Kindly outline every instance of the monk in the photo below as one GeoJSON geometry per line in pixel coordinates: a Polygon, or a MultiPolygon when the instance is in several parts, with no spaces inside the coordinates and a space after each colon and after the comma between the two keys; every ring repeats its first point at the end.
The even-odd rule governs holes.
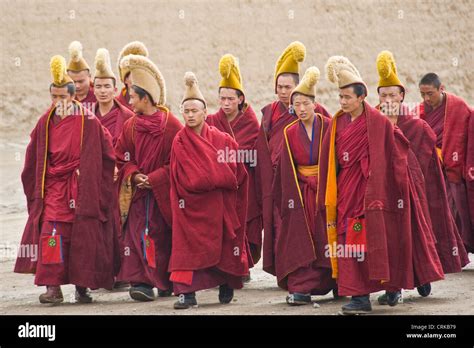
{"type": "Polygon", "coordinates": [[[323,295],[336,288],[336,283],[332,277],[331,264],[329,258],[325,257],[325,247],[328,243],[323,213],[317,214],[316,199],[319,184],[318,180],[319,172],[319,157],[322,140],[328,128],[329,119],[318,113],[314,113],[315,93],[315,86],[319,80],[320,72],[316,67],[311,67],[305,73],[301,82],[293,91],[290,98],[291,105],[298,119],[286,126],[284,130],[285,143],[277,169],[274,185],[275,199],[282,221],[281,229],[278,236],[272,236],[275,241],[275,251],[273,257],[275,262],[278,285],[289,292],[286,300],[289,305],[302,305],[311,303],[311,295],[323,295]]]}
{"type": "Polygon", "coordinates": [[[146,47],[142,42],[138,41],[133,41],[124,46],[121,51],[118,58],[118,67],[119,75],[120,79],[124,85],[117,97],[117,101],[128,109],[132,110],[132,107],[130,103],[130,95],[131,81],[130,72],[128,69],[120,67],[120,63],[123,58],[129,54],[140,55],[148,57],[148,51],[146,47]]]}
{"type": "Polygon", "coordinates": [[[436,135],[436,146],[438,155],[442,163],[448,196],[452,212],[465,247],[468,252],[474,252],[474,226],[471,222],[474,212],[474,207],[467,204],[470,199],[466,181],[467,156],[466,155],[468,140],[469,121],[472,111],[465,101],[453,94],[447,92],[439,77],[434,73],[428,73],[420,80],[419,89],[423,101],[419,106],[420,117],[427,122],[436,135]]]}
{"type": "Polygon", "coordinates": [[[172,141],[182,125],[165,106],[165,82],[156,65],[147,58],[139,55],[128,55],[121,61],[122,67],[131,70],[132,86],[130,93],[130,99],[135,115],[125,122],[122,133],[117,142],[115,149],[117,157],[120,208],[123,225],[124,244],[122,268],[116,281],[127,282],[131,284],[129,292],[131,298],[137,301],[153,301],[155,297],[153,287],[158,288],[158,297],[171,296],[172,289],[169,279],[168,266],[171,249],[171,223],[169,165],[172,141]]]}
{"type": "Polygon", "coordinates": [[[255,113],[251,106],[245,100],[240,71],[236,58],[229,54],[225,54],[220,61],[219,66],[222,79],[219,85],[219,98],[220,108],[217,113],[213,114],[207,116],[206,122],[223,132],[227,133],[232,136],[239,145],[239,153],[245,157],[245,163],[249,179],[249,183],[246,230],[246,237],[248,241],[250,252],[248,253],[250,257],[249,262],[250,268],[260,260],[261,254],[263,222],[260,208],[257,203],[256,190],[255,170],[257,163],[255,145],[259,130],[259,124],[255,113]]]}
{"type": "MultiPolygon", "coordinates": [[[[342,314],[361,314],[371,312],[370,293],[385,290],[392,294],[403,288],[413,288],[415,284],[415,273],[422,285],[444,277],[439,271],[440,266],[432,256],[436,254],[433,240],[429,243],[418,243],[423,247],[419,253],[413,245],[411,208],[416,202],[417,183],[408,170],[409,143],[399,130],[395,129],[387,118],[366,103],[367,88],[358,71],[346,57],[334,56],[329,59],[326,68],[328,80],[338,85],[341,109],[334,117],[324,142],[321,161],[328,166],[321,166],[320,180],[326,183],[320,191],[318,209],[325,204],[328,241],[327,255],[331,260],[333,276],[338,281],[338,295],[352,296],[350,303],[342,306],[342,314]],[[414,265],[422,264],[412,260],[417,257],[424,258],[427,262],[424,269],[414,269],[414,265]]],[[[417,229],[424,229],[418,236],[428,236],[426,219],[415,219],[417,229]]]]}
{"type": "Polygon", "coordinates": [[[224,152],[236,153],[239,147],[230,135],[206,124],[206,103],[198,87],[195,75],[189,72],[185,76],[186,91],[182,103],[182,111],[186,126],[179,132],[174,140],[171,157],[171,201],[173,229],[172,251],[169,269],[175,295],[179,296],[174,309],[186,309],[197,305],[196,291],[219,286],[219,302],[226,305],[232,301],[235,289],[242,289],[242,277],[248,273],[248,259],[245,241],[245,233],[247,206],[248,179],[245,166],[236,156],[227,158],[224,152]]]}
{"type": "Polygon", "coordinates": [[[31,134],[31,139],[26,151],[25,164],[22,174],[22,180],[28,208],[28,219],[21,241],[21,246],[35,251],[36,256],[19,254],[14,271],[18,273],[35,273],[35,285],[46,286],[47,291],[39,297],[40,303],[59,303],[64,301],[60,285],[71,284],[76,285],[75,300],[81,303],[91,303],[92,299],[87,288],[112,288],[115,273],[119,266],[114,257],[114,238],[113,209],[109,204],[113,195],[113,175],[115,158],[110,134],[101,126],[100,121],[73,99],[75,88],[73,81],[66,74],[66,60],[61,56],[54,56],[51,61],[51,70],[53,78],[50,88],[52,104],[45,114],[41,116],[31,134]]]}
{"type": "MultiPolygon", "coordinates": [[[[462,268],[469,262],[467,255],[449,207],[444,179],[442,173],[441,165],[435,148],[436,136],[425,121],[414,117],[403,103],[405,96],[405,89],[398,77],[394,58],[392,53],[388,51],[382,51],[377,58],[377,67],[379,74],[378,94],[380,103],[378,107],[388,118],[393,125],[398,127],[410,142],[410,152],[413,151],[412,156],[418,160],[410,165],[414,175],[421,170],[423,177],[420,176],[420,185],[423,189],[419,194],[419,201],[428,212],[426,218],[433,232],[433,237],[436,241],[436,248],[444,273],[450,273],[461,272],[462,268]]],[[[431,291],[430,283],[417,286],[418,293],[425,298],[431,291]]],[[[379,304],[387,304],[386,295],[382,295],[378,299],[379,304]]]]}
{"type": "Polygon", "coordinates": [[[95,62],[96,70],[94,76],[94,91],[97,101],[94,110],[95,114],[101,122],[104,127],[108,129],[113,138],[113,144],[115,145],[122,131],[123,126],[126,120],[133,116],[133,112],[122,104],[114,97],[117,91],[116,84],[116,78],[111,68],[109,52],[106,49],[102,48],[97,51],[95,62]]]}
{"type": "Polygon", "coordinates": [[[90,67],[83,57],[83,49],[82,44],[78,41],[72,41],[69,46],[69,51],[70,59],[67,68],[67,73],[74,82],[76,89],[76,94],[75,99],[82,103],[84,107],[91,111],[95,109],[95,104],[97,101],[94,93],[90,67]]]}
{"type": "MultiPolygon", "coordinates": [[[[278,59],[276,66],[274,80],[274,90],[278,100],[271,103],[262,108],[262,119],[256,146],[258,160],[256,170],[257,199],[262,210],[264,232],[263,253],[263,269],[272,275],[276,275],[275,265],[273,257],[274,251],[274,241],[272,237],[277,235],[281,224],[280,217],[273,196],[272,184],[281,153],[284,140],[283,133],[284,128],[296,119],[294,115],[289,112],[289,98],[293,89],[299,84],[299,64],[305,59],[306,49],[302,43],[295,41],[288,46],[278,59]]],[[[328,114],[319,103],[315,108],[315,113],[328,114]]]]}

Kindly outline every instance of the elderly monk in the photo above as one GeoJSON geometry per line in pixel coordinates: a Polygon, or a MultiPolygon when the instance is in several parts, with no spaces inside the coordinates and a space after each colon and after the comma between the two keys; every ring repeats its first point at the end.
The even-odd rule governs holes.
{"type": "Polygon", "coordinates": [[[250,255],[249,263],[251,267],[259,261],[261,254],[263,222],[260,208],[257,201],[256,192],[255,168],[257,164],[256,152],[255,145],[259,130],[259,124],[254,111],[250,105],[246,102],[238,63],[236,58],[230,54],[226,54],[221,59],[219,63],[219,70],[222,78],[219,85],[219,98],[220,108],[217,113],[207,116],[206,122],[210,125],[232,136],[239,145],[239,156],[242,158],[247,170],[249,177],[248,206],[246,228],[246,237],[250,248],[249,257],[250,255]]]}
{"type": "Polygon", "coordinates": [[[95,96],[91,79],[91,70],[83,55],[83,49],[82,44],[78,41],[72,41],[69,46],[69,51],[70,59],[67,66],[67,72],[69,76],[74,82],[76,89],[76,94],[75,99],[82,103],[84,107],[92,111],[97,101],[95,96]]]}
{"type": "Polygon", "coordinates": [[[245,232],[247,209],[248,178],[244,164],[223,154],[227,151],[234,152],[238,150],[238,144],[230,135],[206,124],[206,102],[199,89],[195,75],[189,72],[185,76],[186,89],[182,103],[182,111],[186,126],[177,135],[173,143],[171,158],[171,201],[173,228],[172,252],[169,267],[175,295],[180,296],[174,305],[174,309],[186,309],[196,305],[196,291],[219,286],[219,302],[223,304],[231,303],[235,289],[242,289],[242,277],[248,273],[248,258],[245,240],[245,232]]]}
{"type": "Polygon", "coordinates": [[[101,125],[98,119],[90,113],[78,102],[73,100],[75,89],[74,83],[66,71],[66,60],[61,56],[54,56],[51,61],[51,69],[53,80],[50,86],[52,105],[40,119],[30,135],[31,139],[26,151],[25,164],[22,174],[22,180],[28,208],[28,219],[21,242],[22,246],[38,252],[34,258],[18,255],[15,267],[16,273],[35,273],[35,285],[46,286],[47,291],[39,297],[41,303],[63,303],[62,284],[74,284],[76,288],[75,298],[77,302],[84,303],[93,302],[86,288],[112,288],[115,273],[118,269],[118,258],[114,258],[115,234],[113,220],[114,209],[109,204],[113,197],[113,175],[115,158],[110,134],[101,125]]]}
{"type": "Polygon", "coordinates": [[[164,105],[166,100],[166,91],[164,78],[154,63],[144,56],[136,55],[127,55],[121,62],[122,68],[130,71],[132,82],[130,93],[130,99],[135,115],[125,122],[122,133],[115,148],[117,158],[119,189],[119,201],[123,226],[124,244],[122,267],[117,281],[132,283],[129,292],[131,298],[137,301],[151,301],[155,299],[154,288],[158,288],[158,297],[171,296],[171,284],[169,280],[168,266],[171,249],[171,222],[169,165],[172,141],[182,125],[164,105]]]}
{"type": "MultiPolygon", "coordinates": [[[[346,57],[334,56],[327,61],[326,68],[328,80],[338,85],[341,109],[334,117],[324,142],[321,158],[320,181],[327,183],[321,186],[318,198],[318,209],[325,205],[328,240],[328,255],[331,259],[333,277],[337,279],[339,295],[352,296],[351,302],[342,307],[342,314],[360,314],[371,312],[370,293],[384,289],[395,295],[400,288],[414,288],[416,276],[423,276],[423,283],[440,279],[444,276],[439,271],[439,261],[431,257],[436,254],[434,242],[422,244],[422,251],[430,261],[422,273],[415,273],[413,258],[419,256],[414,253],[411,219],[412,205],[417,199],[417,184],[411,177],[408,169],[409,143],[399,130],[394,128],[388,119],[365,102],[367,88],[357,69],[346,57]]],[[[428,235],[426,219],[416,219],[417,228],[425,230],[423,235],[428,235]]]]}
{"type": "MultiPolygon", "coordinates": [[[[464,247],[449,207],[445,184],[440,163],[435,146],[436,139],[435,135],[427,123],[421,119],[415,118],[403,103],[405,96],[405,89],[397,75],[397,70],[393,54],[388,51],[382,51],[377,58],[377,68],[379,76],[378,91],[380,103],[378,107],[388,118],[390,122],[401,130],[410,143],[410,151],[416,160],[411,166],[414,175],[421,170],[420,183],[419,201],[426,211],[425,217],[433,232],[437,250],[444,273],[452,273],[459,272],[469,261],[464,247]]],[[[417,289],[420,295],[427,297],[431,291],[431,284],[418,284],[417,289]]],[[[413,235],[418,238],[412,242],[416,245],[434,237],[418,235],[413,235]]],[[[419,258],[415,260],[418,264],[416,267],[424,268],[426,260],[419,258]]],[[[378,298],[379,304],[387,304],[386,294],[378,298]]]]}
{"type": "Polygon", "coordinates": [[[131,110],[132,110],[132,106],[130,104],[130,92],[131,84],[130,71],[126,67],[122,68],[120,64],[121,60],[128,55],[132,54],[137,55],[148,57],[148,51],[146,47],[142,42],[138,41],[133,41],[124,46],[119,54],[117,64],[119,73],[119,77],[124,86],[121,90],[117,98],[120,103],[131,110]]]}
{"type": "Polygon", "coordinates": [[[436,144],[437,152],[442,164],[450,206],[465,247],[468,252],[474,252],[474,214],[474,206],[468,204],[469,200],[473,200],[467,186],[467,181],[472,180],[466,172],[468,158],[466,153],[468,144],[469,121],[473,113],[470,107],[459,97],[447,92],[439,77],[434,73],[428,73],[419,81],[419,89],[423,101],[419,106],[420,117],[427,122],[436,135],[436,144]]]}
{"type": "Polygon", "coordinates": [[[286,302],[290,305],[311,304],[311,295],[323,295],[336,288],[336,282],[332,279],[331,264],[329,258],[325,257],[325,246],[328,244],[323,212],[317,212],[316,205],[316,196],[319,185],[319,162],[322,140],[328,128],[330,119],[314,111],[315,95],[315,86],[319,80],[320,72],[316,67],[310,67],[305,73],[300,83],[291,93],[290,102],[297,119],[284,128],[284,144],[274,183],[275,199],[282,221],[281,228],[278,235],[272,237],[275,241],[274,256],[276,273],[279,287],[289,291],[286,302]]]}

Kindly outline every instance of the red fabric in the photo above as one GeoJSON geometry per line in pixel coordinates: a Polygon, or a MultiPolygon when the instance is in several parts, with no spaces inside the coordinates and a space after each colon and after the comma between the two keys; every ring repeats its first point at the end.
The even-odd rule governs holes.
{"type": "Polygon", "coordinates": [[[274,252],[273,256],[279,286],[292,292],[317,294],[324,295],[335,287],[335,282],[331,276],[331,267],[329,259],[324,255],[327,242],[327,237],[323,215],[316,215],[316,194],[318,187],[318,178],[314,176],[305,176],[296,171],[298,183],[296,182],[291,159],[296,167],[300,165],[308,166],[318,164],[319,158],[321,127],[323,137],[328,128],[329,120],[325,117],[321,120],[318,116],[315,122],[314,139],[312,146],[312,156],[310,160],[310,151],[311,143],[301,122],[297,122],[287,128],[287,133],[289,148],[285,145],[281,155],[281,159],[277,169],[273,188],[275,201],[282,219],[281,229],[272,231],[278,233],[271,236],[274,242],[274,252]],[[303,196],[303,203],[299,195],[297,184],[303,196]],[[295,206],[289,206],[290,201],[295,206]]]}
{"type": "Polygon", "coordinates": [[[108,129],[113,138],[113,144],[115,145],[118,139],[121,134],[125,121],[133,116],[134,114],[131,110],[125,107],[116,99],[114,101],[114,105],[112,109],[104,116],[100,115],[98,102],[95,108],[95,112],[102,125],[108,129]]]}
{"type": "Polygon", "coordinates": [[[47,264],[57,264],[63,262],[62,243],[62,235],[45,235],[41,237],[41,243],[42,253],[41,260],[42,258],[42,263],[47,264]]]}
{"type": "Polygon", "coordinates": [[[436,136],[428,124],[424,121],[413,117],[409,115],[398,116],[397,125],[402,131],[406,137],[410,142],[410,147],[415,154],[421,170],[425,179],[426,197],[432,228],[436,241],[436,248],[442,264],[444,273],[449,273],[460,272],[462,268],[469,262],[468,256],[463,244],[449,206],[446,189],[446,184],[443,175],[441,164],[435,148],[436,144],[436,136]]]}
{"type": "Polygon", "coordinates": [[[75,206],[77,199],[77,183],[78,177],[77,170],[79,167],[81,137],[82,119],[80,115],[72,115],[61,119],[58,115],[53,115],[49,124],[49,135],[47,165],[45,180],[45,192],[43,213],[42,220],[47,221],[73,222],[75,206]]]}
{"type": "MultiPolygon", "coordinates": [[[[465,175],[466,179],[466,184],[468,200],[469,211],[471,226],[471,235],[474,235],[474,110],[471,110],[470,122],[469,127],[468,146],[467,150],[466,173],[465,175]]],[[[474,252],[472,249],[471,252],[474,252]]]]}
{"type": "Polygon", "coordinates": [[[179,283],[187,285],[191,285],[193,280],[193,271],[176,271],[172,272],[170,277],[170,281],[174,283],[179,283]]]}
{"type": "Polygon", "coordinates": [[[465,101],[458,97],[449,93],[445,93],[445,98],[442,105],[433,110],[428,106],[423,103],[420,106],[420,117],[427,121],[437,136],[437,146],[442,145],[443,166],[446,174],[448,198],[450,202],[452,211],[454,217],[462,239],[468,252],[474,252],[474,227],[471,223],[471,217],[474,213],[473,208],[468,205],[469,200],[466,179],[467,158],[466,154],[468,147],[469,119],[472,111],[465,101]]]}
{"type": "Polygon", "coordinates": [[[129,102],[130,97],[129,94],[129,93],[126,87],[123,87],[116,99],[119,103],[128,109],[132,111],[133,111],[132,107],[129,102]]]}
{"type": "MultiPolygon", "coordinates": [[[[413,262],[409,204],[404,204],[403,208],[399,208],[399,200],[410,202],[409,180],[407,167],[408,163],[408,143],[399,130],[393,128],[389,120],[375,109],[364,103],[365,112],[351,123],[350,115],[339,112],[331,122],[337,122],[336,143],[336,153],[339,166],[337,181],[338,199],[337,215],[338,237],[338,245],[344,245],[347,219],[364,216],[366,221],[367,237],[367,252],[363,261],[359,261],[354,257],[338,257],[339,270],[338,289],[340,295],[362,295],[384,289],[391,290],[402,288],[413,288],[415,284],[413,262]]],[[[325,136],[321,158],[321,163],[328,163],[330,131],[325,136]]],[[[325,203],[326,186],[321,184],[318,196],[318,209],[322,210],[325,203]]],[[[327,167],[323,165],[320,168],[320,181],[327,182],[327,167]]]]}
{"type": "MultiPolygon", "coordinates": [[[[93,288],[111,288],[114,280],[114,274],[118,269],[118,255],[114,249],[116,235],[114,230],[115,226],[113,222],[114,207],[110,206],[113,189],[113,178],[115,158],[109,133],[105,131],[96,117],[84,110],[85,114],[82,147],[80,154],[78,189],[74,220],[72,223],[69,256],[63,256],[69,260],[65,270],[68,282],[79,286],[93,288]]],[[[31,135],[31,140],[27,148],[24,168],[22,174],[22,180],[28,205],[28,220],[22,238],[21,245],[38,246],[41,229],[40,219],[44,206],[44,201],[42,197],[42,178],[45,170],[44,161],[46,150],[46,132],[48,128],[49,115],[54,112],[50,108],[39,120],[31,135]]],[[[35,273],[38,263],[30,257],[18,256],[15,267],[15,273],[35,273]]]]}
{"type": "Polygon", "coordinates": [[[87,94],[85,98],[81,100],[78,100],[83,106],[85,108],[89,110],[89,111],[93,111],[97,102],[97,101],[96,97],[94,93],[94,89],[92,85],[91,85],[87,94]]]}
{"type": "MultiPolygon", "coordinates": [[[[221,108],[216,114],[208,115],[206,120],[208,124],[215,127],[221,131],[230,134],[238,144],[240,149],[248,151],[256,151],[255,146],[259,130],[259,124],[256,116],[251,106],[246,106],[233,121],[229,123],[223,110],[221,108]]],[[[246,229],[247,238],[250,245],[250,251],[249,256],[251,256],[249,262],[251,266],[259,261],[261,255],[263,223],[261,210],[258,204],[256,193],[255,166],[250,163],[245,163],[249,179],[248,202],[246,229]]],[[[254,161],[258,160],[256,157],[254,161]]]]}
{"type": "Polygon", "coordinates": [[[118,139],[115,149],[119,171],[117,181],[121,184],[133,174],[138,172],[148,176],[152,189],[137,189],[133,196],[127,219],[124,226],[124,236],[123,245],[129,248],[131,255],[124,257],[119,279],[136,283],[146,283],[163,290],[170,289],[169,274],[167,270],[171,251],[171,218],[169,192],[170,188],[169,175],[169,165],[172,142],[176,134],[183,126],[171,113],[160,110],[152,115],[136,115],[126,121],[124,125],[122,134],[118,139]],[[145,230],[146,214],[146,203],[147,195],[150,195],[149,204],[149,236],[154,241],[155,249],[156,268],[149,267],[143,256],[141,241],[141,234],[145,230]]]}
{"type": "Polygon", "coordinates": [[[171,156],[171,202],[173,218],[173,232],[172,251],[169,268],[170,272],[179,271],[194,271],[215,268],[228,274],[241,277],[248,274],[248,262],[245,245],[246,198],[248,181],[245,166],[241,163],[218,162],[218,152],[226,148],[236,150],[239,146],[230,136],[205,123],[200,136],[187,126],[178,133],[174,141],[171,156]]]}

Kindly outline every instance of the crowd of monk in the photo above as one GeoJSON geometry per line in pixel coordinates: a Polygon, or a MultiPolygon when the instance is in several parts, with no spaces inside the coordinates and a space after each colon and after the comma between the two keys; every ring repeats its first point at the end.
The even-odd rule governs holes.
{"type": "Polygon", "coordinates": [[[317,100],[316,86],[320,78],[320,70],[312,65],[300,79],[299,67],[307,52],[301,42],[292,42],[277,59],[273,90],[278,99],[262,108],[261,123],[246,98],[237,58],[228,53],[220,59],[219,110],[210,115],[195,74],[187,71],[184,77],[184,94],[180,107],[185,126],[167,109],[165,80],[157,66],[153,63],[144,44],[137,41],[125,45],[118,58],[118,77],[114,75],[108,49],[98,48],[93,71],[82,55],[82,45],[76,40],[69,45],[69,62],[60,54],[51,58],[50,108],[40,117],[31,134],[21,178],[27,200],[28,218],[20,246],[38,249],[37,258],[19,253],[14,272],[35,274],[35,285],[47,287],[38,299],[42,303],[62,303],[61,285],[74,284],[76,302],[92,303],[90,289],[129,287],[129,295],[135,301],[152,301],[157,297],[178,296],[174,309],[186,309],[197,305],[196,291],[219,287],[219,303],[231,303],[235,291],[251,280],[249,269],[262,259],[263,270],[275,276],[279,287],[289,292],[285,302],[293,306],[313,303],[311,296],[333,293],[334,298],[350,296],[350,301],[342,306],[342,314],[371,313],[370,293],[386,291],[376,299],[380,305],[395,306],[402,301],[402,289],[416,289],[423,298],[431,294],[431,283],[444,279],[446,273],[460,272],[469,262],[468,253],[474,252],[474,111],[463,99],[447,92],[436,73],[426,73],[418,83],[422,102],[411,106],[404,102],[406,91],[398,76],[393,53],[383,50],[374,61],[374,72],[379,74],[378,92],[379,104],[374,107],[365,102],[369,90],[356,67],[344,56],[330,56],[325,67],[327,80],[335,84],[334,97],[339,99],[340,109],[333,116],[317,100]],[[124,86],[117,94],[118,78],[124,86]]]}

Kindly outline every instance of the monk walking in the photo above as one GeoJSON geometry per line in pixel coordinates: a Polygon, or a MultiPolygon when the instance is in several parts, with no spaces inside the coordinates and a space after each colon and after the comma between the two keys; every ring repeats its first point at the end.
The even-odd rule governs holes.
{"type": "Polygon", "coordinates": [[[301,81],[291,94],[290,101],[292,112],[296,114],[297,119],[284,128],[284,134],[285,140],[274,183],[276,195],[275,202],[282,218],[281,228],[278,235],[272,236],[275,241],[274,252],[275,268],[279,287],[289,291],[286,302],[290,305],[302,305],[311,303],[311,295],[324,295],[336,288],[336,282],[332,277],[331,264],[329,258],[325,257],[325,248],[328,243],[325,222],[324,211],[318,213],[316,207],[316,197],[319,185],[319,163],[322,140],[328,128],[329,118],[314,112],[315,94],[315,88],[320,76],[319,68],[311,67],[305,73],[301,81]]]}
{"type": "Polygon", "coordinates": [[[120,64],[121,60],[126,56],[131,54],[144,56],[148,58],[148,51],[146,47],[142,42],[138,41],[133,41],[124,46],[119,54],[118,59],[117,65],[119,73],[119,77],[124,86],[121,90],[117,98],[120,103],[131,110],[133,109],[130,103],[130,90],[131,84],[130,71],[126,67],[122,68],[120,64]]]}
{"type": "Polygon", "coordinates": [[[255,171],[257,163],[257,159],[255,146],[259,130],[259,124],[254,111],[250,105],[246,102],[239,67],[236,58],[230,54],[226,54],[221,59],[219,63],[219,70],[222,77],[219,87],[219,98],[220,108],[217,113],[213,114],[207,116],[206,122],[210,125],[232,136],[239,145],[239,154],[243,157],[249,178],[248,205],[246,228],[246,236],[250,247],[249,260],[251,267],[259,261],[261,254],[263,222],[260,208],[257,201],[256,193],[256,189],[255,171]]]}
{"type": "MultiPolygon", "coordinates": [[[[415,284],[415,275],[412,250],[411,205],[414,200],[415,185],[408,170],[408,142],[399,130],[395,129],[387,118],[366,103],[367,88],[358,71],[347,58],[339,56],[329,58],[326,68],[328,80],[338,85],[341,109],[334,117],[324,142],[321,163],[328,163],[320,168],[320,180],[326,183],[320,191],[318,207],[325,205],[328,237],[328,255],[331,260],[333,275],[338,284],[338,294],[344,296],[352,296],[351,301],[342,307],[342,314],[357,314],[368,313],[372,310],[369,293],[384,290],[395,293],[402,288],[413,288],[415,284]]],[[[429,263],[423,275],[429,281],[439,279],[438,269],[429,263]]],[[[420,224],[420,228],[426,228],[426,222],[421,218],[415,222],[420,224]]]]}
{"type": "Polygon", "coordinates": [[[119,172],[118,177],[120,188],[119,202],[123,224],[124,244],[122,267],[117,280],[132,283],[129,292],[132,299],[139,301],[150,301],[155,300],[154,287],[158,288],[158,297],[170,296],[172,291],[169,279],[168,266],[171,249],[171,223],[169,165],[172,141],[182,125],[165,106],[166,91],[164,78],[154,63],[144,56],[136,55],[128,55],[122,59],[120,68],[130,70],[132,85],[130,92],[130,99],[135,115],[125,122],[122,133],[118,140],[115,148],[119,172]]]}
{"type": "Polygon", "coordinates": [[[69,76],[74,82],[76,89],[76,94],[75,99],[82,103],[84,107],[89,110],[93,110],[97,101],[94,92],[91,77],[91,70],[83,55],[83,45],[78,41],[72,41],[69,46],[69,53],[70,59],[67,68],[67,72],[69,76]]]}
{"type": "MultiPolygon", "coordinates": [[[[435,148],[435,135],[426,122],[413,116],[409,109],[403,103],[405,96],[405,89],[397,75],[397,70],[394,58],[390,51],[382,51],[377,58],[377,68],[379,75],[378,93],[380,103],[378,107],[388,118],[392,124],[398,127],[410,142],[409,167],[412,175],[417,176],[421,191],[417,192],[419,205],[417,210],[416,205],[412,207],[412,211],[421,213],[425,216],[429,229],[419,229],[415,223],[412,224],[413,245],[418,249],[413,252],[418,256],[414,261],[415,272],[422,273],[426,268],[426,264],[430,262],[419,249],[424,247],[420,244],[430,244],[436,241],[436,248],[444,273],[450,273],[459,272],[469,261],[450,210],[440,163],[435,148]],[[430,234],[423,235],[424,231],[430,234]],[[414,159],[413,163],[410,158],[414,159]]],[[[417,275],[417,289],[420,295],[425,297],[431,293],[431,283],[424,283],[423,275],[417,275]]],[[[396,304],[396,298],[387,300],[387,295],[383,295],[378,298],[379,304],[396,304]]],[[[436,260],[438,256],[432,255],[432,259],[436,260]]]]}
{"type": "Polygon", "coordinates": [[[219,302],[223,304],[231,303],[234,295],[234,289],[242,289],[242,277],[248,273],[248,257],[245,242],[245,233],[247,206],[248,179],[244,163],[238,161],[236,157],[227,157],[226,153],[237,153],[239,146],[230,135],[206,124],[206,103],[199,89],[195,75],[188,72],[185,76],[186,89],[182,103],[182,111],[186,125],[178,134],[174,140],[171,157],[171,205],[173,217],[173,230],[172,253],[169,267],[175,295],[179,295],[179,299],[174,305],[174,309],[185,309],[197,305],[196,291],[219,286],[219,302]]]}
{"type": "Polygon", "coordinates": [[[460,234],[466,249],[470,253],[474,253],[474,226],[471,222],[474,218],[474,206],[467,204],[470,199],[466,181],[467,177],[465,169],[468,168],[467,163],[469,159],[466,155],[468,143],[469,122],[472,115],[472,110],[461,98],[447,92],[439,77],[434,73],[428,73],[419,81],[419,88],[423,101],[419,106],[420,117],[427,122],[436,135],[436,147],[438,155],[442,164],[450,206],[460,234]]]}
{"type": "Polygon", "coordinates": [[[47,291],[39,297],[41,303],[63,303],[62,284],[72,284],[76,286],[75,300],[82,303],[93,302],[86,288],[112,288],[115,272],[119,268],[113,257],[114,238],[113,209],[109,204],[113,196],[113,178],[115,158],[110,134],[101,125],[98,119],[73,98],[76,92],[73,80],[67,75],[65,59],[61,56],[54,56],[51,61],[51,69],[53,80],[50,86],[52,105],[40,119],[31,134],[31,139],[26,152],[25,165],[21,175],[28,206],[28,219],[21,242],[22,247],[30,248],[38,251],[37,258],[18,256],[15,267],[16,273],[35,273],[35,285],[46,286],[47,291]]]}

